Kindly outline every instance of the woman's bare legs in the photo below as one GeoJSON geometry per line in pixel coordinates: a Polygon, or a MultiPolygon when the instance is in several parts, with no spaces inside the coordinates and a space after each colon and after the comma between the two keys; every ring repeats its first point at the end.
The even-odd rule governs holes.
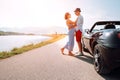
{"type": "Polygon", "coordinates": [[[64,48],[61,48],[61,52],[64,56],[64,48]]]}
{"type": "MultiPolygon", "coordinates": [[[[68,51],[68,55],[73,56],[75,55],[70,51],[68,51]]],[[[61,52],[64,56],[64,48],[61,48],[61,52]]]]}
{"type": "Polygon", "coordinates": [[[68,52],[69,54],[67,55],[74,56],[74,54],[70,51],[68,52]]]}

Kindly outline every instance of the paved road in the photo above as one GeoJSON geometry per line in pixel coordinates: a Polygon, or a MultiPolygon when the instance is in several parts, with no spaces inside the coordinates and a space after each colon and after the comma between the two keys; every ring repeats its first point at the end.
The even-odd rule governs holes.
{"type": "MultiPolygon", "coordinates": [[[[106,75],[102,76],[96,73],[94,69],[92,61],[92,57],[89,54],[85,53],[86,56],[82,57],[73,57],[65,55],[63,55],[60,53],[60,49],[66,42],[67,41],[65,37],[64,39],[61,40],[52,44],[39,48],[29,51],[19,55],[14,56],[10,58],[2,60],[0,60],[0,80],[120,80],[120,71],[118,71],[118,70],[108,75],[106,75]]],[[[77,47],[75,45],[74,52],[77,51],[77,47]]]]}

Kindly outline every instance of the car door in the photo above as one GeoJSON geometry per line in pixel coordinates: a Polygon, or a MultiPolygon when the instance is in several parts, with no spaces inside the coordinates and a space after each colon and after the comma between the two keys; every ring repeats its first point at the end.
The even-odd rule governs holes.
{"type": "Polygon", "coordinates": [[[88,30],[86,31],[85,32],[83,36],[83,39],[84,47],[89,50],[90,53],[92,53],[92,50],[90,45],[91,43],[92,37],[92,33],[88,30]]]}

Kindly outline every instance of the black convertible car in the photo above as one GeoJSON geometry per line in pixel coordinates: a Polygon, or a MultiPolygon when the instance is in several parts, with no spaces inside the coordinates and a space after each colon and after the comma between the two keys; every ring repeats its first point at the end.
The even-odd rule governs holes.
{"type": "Polygon", "coordinates": [[[94,67],[96,71],[100,74],[105,74],[110,73],[113,69],[118,68],[120,67],[120,21],[98,21],[100,22],[96,22],[90,30],[89,29],[85,29],[85,32],[82,38],[83,51],[84,50],[90,51],[88,52],[93,56],[94,60],[94,67]]]}

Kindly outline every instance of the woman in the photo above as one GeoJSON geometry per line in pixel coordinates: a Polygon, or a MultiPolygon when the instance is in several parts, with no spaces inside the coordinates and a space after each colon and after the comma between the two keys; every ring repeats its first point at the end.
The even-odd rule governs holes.
{"type": "Polygon", "coordinates": [[[69,37],[68,41],[64,47],[62,48],[61,49],[62,54],[64,55],[64,49],[68,49],[68,55],[73,56],[75,55],[72,53],[74,45],[74,38],[75,26],[75,22],[74,22],[70,20],[71,16],[71,14],[67,12],[68,13],[65,13],[66,26],[67,25],[69,31],[68,34],[68,39],[69,37]]]}

